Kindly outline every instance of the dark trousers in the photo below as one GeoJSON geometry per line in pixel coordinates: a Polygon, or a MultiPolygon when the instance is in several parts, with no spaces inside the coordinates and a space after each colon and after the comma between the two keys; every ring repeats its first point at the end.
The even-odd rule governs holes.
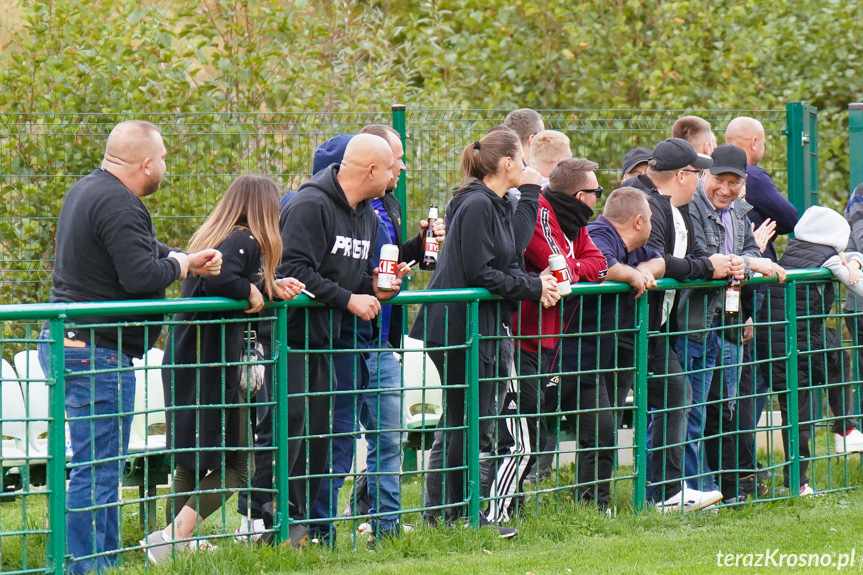
{"type": "MultiPolygon", "coordinates": [[[[240,515],[253,519],[263,519],[263,509],[265,505],[272,502],[273,476],[273,426],[271,405],[266,405],[271,402],[272,394],[272,364],[267,364],[264,378],[265,384],[259,392],[254,396],[255,409],[250,413],[254,430],[254,457],[255,471],[251,482],[252,492],[242,491],[238,494],[238,503],[237,510],[240,515]]],[[[264,357],[271,357],[270,341],[261,339],[264,349],[264,357]]]]}
{"type": "Polygon", "coordinates": [[[326,436],[330,432],[329,399],[327,394],[330,390],[330,354],[291,352],[288,356],[288,411],[289,493],[289,516],[295,520],[304,520],[308,517],[307,502],[316,500],[322,474],[326,473],[329,456],[328,442],[326,436]],[[306,428],[306,417],[310,423],[306,428]]]}
{"type": "MultiPolygon", "coordinates": [[[[740,492],[739,478],[756,473],[756,464],[754,456],[754,427],[742,427],[752,425],[754,410],[753,397],[742,401],[736,397],[728,397],[726,381],[722,375],[724,370],[718,369],[713,372],[705,409],[704,439],[705,460],[710,470],[717,474],[717,481],[724,498],[730,498],[745,494],[740,492]],[[748,410],[747,415],[740,412],[744,409],[748,410]]],[[[751,377],[747,383],[749,390],[743,390],[738,384],[738,395],[751,394],[751,377]]]]}
{"type": "MultiPolygon", "coordinates": [[[[839,385],[851,376],[850,354],[844,350],[833,350],[824,352],[815,352],[825,355],[828,403],[835,419],[831,427],[832,433],[844,433],[858,427],[857,422],[849,416],[853,411],[850,385],[839,385]]],[[[810,441],[814,431],[812,421],[819,419],[813,408],[812,395],[818,392],[817,381],[813,387],[812,377],[819,376],[815,373],[808,374],[806,356],[799,356],[800,366],[798,372],[810,376],[797,379],[802,384],[798,389],[798,419],[799,427],[798,446],[800,458],[800,486],[810,483],[807,473],[812,455],[810,441]]],[[[788,398],[786,381],[781,378],[773,378],[771,382],[773,389],[778,395],[783,426],[788,425],[788,398]]],[[[790,452],[788,428],[783,428],[782,433],[783,444],[786,455],[790,452]]],[[[789,486],[790,465],[784,468],[784,485],[789,486]]]]}
{"type": "Polygon", "coordinates": [[[664,501],[677,494],[681,489],[683,449],[682,443],[685,437],[685,427],[686,417],[685,400],[687,384],[683,371],[673,347],[667,336],[660,336],[650,342],[648,354],[648,370],[652,376],[648,378],[647,387],[648,409],[652,411],[651,440],[651,450],[647,453],[650,460],[650,475],[649,480],[660,500],[664,501]]]}
{"type": "MultiPolygon", "coordinates": [[[[442,351],[431,349],[427,352],[438,371],[444,384],[445,424],[447,428],[466,426],[465,400],[467,390],[463,387],[465,379],[465,350],[454,350],[442,351]]],[[[444,514],[447,519],[455,519],[466,516],[465,504],[467,497],[465,486],[466,463],[465,429],[447,429],[443,434],[446,468],[442,488],[443,496],[448,507],[444,514]]],[[[479,412],[481,417],[492,413],[495,394],[497,386],[486,382],[479,384],[479,412]]],[[[495,372],[494,364],[479,360],[479,378],[491,378],[495,372]]]]}

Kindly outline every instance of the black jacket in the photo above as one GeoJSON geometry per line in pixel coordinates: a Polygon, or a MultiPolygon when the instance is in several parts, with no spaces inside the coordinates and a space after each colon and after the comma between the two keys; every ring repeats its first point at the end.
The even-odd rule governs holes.
{"type": "MultiPolygon", "coordinates": [[[[651,232],[645,247],[659,251],[663,256],[665,263],[664,277],[680,281],[704,279],[708,280],[713,278],[714,268],[704,247],[696,240],[688,205],[678,207],[686,226],[688,238],[686,255],[682,258],[674,257],[675,231],[670,197],[661,194],[651,180],[645,174],[631,178],[622,184],[641,190],[646,194],[651,210],[651,232]]],[[[650,321],[650,329],[655,330],[660,327],[662,316],[662,308],[665,292],[655,291],[649,293],[650,321]]],[[[669,319],[669,329],[675,332],[678,328],[677,311],[679,295],[679,290],[675,297],[669,319]]]]}
{"type": "MultiPolygon", "coordinates": [[[[239,407],[222,408],[210,406],[239,403],[239,368],[235,365],[216,367],[185,367],[190,365],[232,363],[239,361],[244,341],[244,333],[250,322],[223,322],[224,319],[248,319],[254,324],[256,318],[241,311],[195,312],[175,314],[174,319],[178,324],[168,335],[162,372],[165,405],[178,407],[167,419],[168,444],[178,449],[192,449],[175,454],[176,464],[191,468],[213,469],[223,465],[221,458],[225,455],[227,465],[233,465],[237,451],[212,450],[219,447],[237,447],[240,434],[239,407]],[[213,323],[188,323],[208,321],[213,323]],[[199,451],[200,447],[211,450],[199,451]]],[[[259,244],[248,230],[236,230],[217,246],[224,256],[221,271],[217,276],[188,276],[182,286],[182,297],[224,297],[239,300],[248,299],[251,285],[260,281],[261,259],[259,244]]]]}
{"type": "MultiPolygon", "coordinates": [[[[429,289],[446,289],[482,287],[509,300],[539,300],[542,292],[541,280],[535,275],[528,274],[519,267],[516,233],[514,227],[532,210],[535,224],[539,187],[531,185],[521,187],[522,197],[515,210],[509,200],[498,196],[479,180],[472,182],[454,196],[447,206],[447,239],[441,251],[439,261],[429,284],[429,289]]],[[[463,344],[466,336],[466,302],[423,304],[410,332],[412,337],[437,346],[463,344]]],[[[479,333],[486,336],[499,334],[500,323],[508,319],[511,305],[499,310],[498,302],[480,302],[479,333]]],[[[479,347],[483,361],[492,362],[496,358],[494,341],[484,340],[479,347]]]]}
{"type": "Polygon", "coordinates": [[[338,338],[342,316],[352,294],[373,294],[372,278],[369,272],[368,264],[378,228],[378,219],[368,200],[361,201],[355,210],[351,207],[337,179],[339,165],[332,165],[301,185],[296,195],[283,209],[280,217],[283,246],[282,260],[277,271],[280,276],[293,277],[306,284],[306,289],[316,296],[316,301],[332,309],[314,309],[288,308],[289,342],[304,345],[306,329],[308,329],[310,347],[321,347],[338,338]]]}
{"type": "MultiPolygon", "coordinates": [[[[150,216],[142,201],[117,178],[109,172],[99,169],[77,182],[66,195],[57,225],[53,285],[50,301],[56,303],[164,299],[166,288],[180,276],[180,265],[175,259],[166,257],[170,251],[177,251],[158,242],[150,216]]],[[[121,329],[113,327],[76,329],[67,327],[67,337],[113,349],[118,349],[118,336],[122,333],[122,352],[139,358],[153,345],[160,334],[160,327],[127,326],[121,329]]],[[[97,323],[163,321],[164,315],[126,315],[124,316],[75,318],[71,323],[80,326],[97,323]]]]}
{"type": "MultiPolygon", "coordinates": [[[[824,317],[807,317],[829,314],[835,300],[835,289],[832,281],[812,283],[801,282],[796,284],[797,352],[842,347],[839,335],[835,329],[825,327],[824,317]]],[[[758,359],[784,358],[769,364],[771,380],[786,381],[786,340],[785,285],[768,284],[765,298],[759,311],[756,332],[756,350],[758,359]],[[770,325],[766,322],[776,322],[770,325]]],[[[837,253],[832,247],[791,239],[778,264],[786,269],[820,268],[825,262],[837,253]]],[[[826,381],[824,353],[798,354],[798,386],[803,387],[812,384],[820,384],[826,381]]]]}

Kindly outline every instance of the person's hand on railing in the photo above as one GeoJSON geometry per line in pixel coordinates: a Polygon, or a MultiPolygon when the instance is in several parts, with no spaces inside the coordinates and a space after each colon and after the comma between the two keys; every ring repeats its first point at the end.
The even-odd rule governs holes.
{"type": "Polygon", "coordinates": [[[199,251],[188,255],[188,271],[195,275],[219,275],[222,264],[222,255],[220,251],[211,248],[199,251]]]}
{"type": "Polygon", "coordinates": [[[411,268],[406,262],[402,262],[397,265],[396,273],[396,277],[391,283],[391,290],[382,290],[378,288],[378,282],[379,268],[374,268],[372,275],[372,283],[375,297],[382,302],[395,296],[399,291],[402,283],[402,279],[409,273],[411,268]]]}
{"type": "Polygon", "coordinates": [[[655,277],[650,271],[636,268],[636,283],[630,282],[631,286],[636,289],[637,293],[634,299],[641,297],[646,290],[654,288],[658,285],[655,277]]]}
{"type": "Polygon", "coordinates": [[[778,281],[781,285],[786,280],[787,276],[786,270],[775,262],[771,262],[773,267],[773,269],[778,279],[778,281]]]}
{"type": "Polygon", "coordinates": [[[305,287],[305,284],[289,276],[288,278],[281,278],[275,281],[276,285],[280,290],[279,297],[283,300],[288,301],[293,299],[302,293],[302,291],[305,287]]]}
{"type": "Polygon", "coordinates": [[[857,259],[853,259],[850,261],[846,258],[844,252],[840,252],[838,255],[843,265],[848,269],[849,275],[849,284],[854,285],[861,279],[861,263],[857,259]]]}
{"type": "Polygon", "coordinates": [[[540,276],[542,283],[542,293],[540,301],[544,308],[549,308],[555,305],[559,301],[561,297],[557,286],[557,282],[550,272],[547,268],[540,276]]]}
{"type": "Polygon", "coordinates": [[[723,254],[714,254],[709,257],[709,259],[714,268],[713,279],[723,279],[731,274],[731,256],[723,254]]]}
{"type": "Polygon", "coordinates": [[[759,246],[759,248],[762,254],[764,253],[770,241],[776,234],[776,222],[767,218],[756,231],[754,223],[751,224],[755,238],[759,246]]]}
{"type": "Polygon", "coordinates": [[[745,260],[741,257],[737,255],[730,255],[730,266],[729,275],[741,281],[745,276],[746,267],[745,260]]]}
{"type": "MultiPolygon", "coordinates": [[[[371,321],[377,316],[381,309],[380,301],[374,296],[362,294],[352,294],[347,305],[347,310],[354,315],[365,321],[371,321]]],[[[393,294],[396,292],[390,292],[393,294]]]]}
{"type": "Polygon", "coordinates": [[[248,300],[250,305],[244,312],[248,314],[255,314],[263,309],[265,302],[262,293],[256,285],[252,283],[250,293],[248,300]]]}

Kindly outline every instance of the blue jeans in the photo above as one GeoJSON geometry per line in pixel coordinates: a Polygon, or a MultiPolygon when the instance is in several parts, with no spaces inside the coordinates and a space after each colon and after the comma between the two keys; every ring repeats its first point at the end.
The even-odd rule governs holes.
{"type": "MultiPolygon", "coordinates": [[[[117,565],[116,556],[109,554],[119,548],[119,490],[129,439],[135,395],[135,377],[133,371],[116,371],[132,366],[132,358],[115,350],[87,345],[81,348],[65,347],[65,401],[73,454],[72,465],[66,498],[67,551],[73,559],[69,564],[68,573],[82,573],[99,572],[117,565]],[[75,561],[74,559],[103,553],[107,555],[75,561]],[[113,417],[93,419],[97,416],[117,415],[113,417]],[[109,460],[103,463],[87,464],[98,460],[109,460]]],[[[50,346],[41,342],[38,346],[39,361],[45,373],[50,373],[50,346]]],[[[40,339],[49,339],[47,331],[43,330],[40,339]]]]}
{"type": "MultiPolygon", "coordinates": [[[[691,406],[688,413],[684,459],[684,473],[688,488],[702,490],[717,490],[716,482],[706,461],[703,441],[705,425],[706,401],[717,365],[733,366],[738,360],[738,348],[724,339],[718,330],[705,333],[704,341],[700,342],[690,338],[679,338],[676,347],[681,362],[687,371],[694,372],[687,375],[691,385],[691,397],[687,404],[691,406]],[[717,363],[721,354],[721,363],[717,363]]],[[[722,380],[726,388],[721,397],[730,398],[735,397],[738,378],[738,366],[724,368],[722,380]]],[[[719,326],[718,319],[713,326],[719,326]]]]}
{"type": "MultiPolygon", "coordinates": [[[[375,533],[391,531],[397,527],[400,505],[400,477],[402,444],[401,366],[393,351],[369,353],[365,363],[368,373],[368,385],[358,384],[354,380],[362,381],[364,373],[352,362],[353,354],[334,354],[334,364],[338,391],[350,391],[367,388],[363,393],[338,395],[333,403],[333,430],[331,472],[335,477],[322,479],[318,495],[312,507],[311,516],[313,520],[329,520],[338,516],[337,508],[339,491],[353,464],[357,418],[366,432],[367,450],[368,491],[372,506],[369,512],[385,514],[372,520],[375,533]],[[382,390],[378,394],[372,390],[382,390]]],[[[313,529],[319,536],[331,531],[330,521],[317,521],[313,529]]],[[[382,347],[391,347],[385,342],[382,347]]]]}

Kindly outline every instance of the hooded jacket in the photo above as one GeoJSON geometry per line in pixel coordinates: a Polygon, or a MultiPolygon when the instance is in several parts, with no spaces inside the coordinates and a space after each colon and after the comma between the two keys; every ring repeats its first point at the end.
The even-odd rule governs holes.
{"type": "MultiPolygon", "coordinates": [[[[549,266],[549,256],[553,254],[563,255],[572,277],[571,282],[599,282],[604,280],[607,270],[606,259],[591,239],[586,226],[580,228],[574,240],[567,238],[560,225],[557,214],[545,196],[541,194],[539,198],[539,211],[533,236],[524,254],[525,270],[537,274],[549,266]]],[[[513,313],[514,334],[524,336],[541,334],[545,336],[561,333],[561,301],[555,307],[543,311],[540,330],[540,304],[533,302],[523,302],[520,312],[513,313]]],[[[522,339],[518,341],[522,349],[535,353],[538,349],[540,339],[522,339]]],[[[554,348],[559,338],[545,337],[541,339],[541,347],[548,349],[554,348]]],[[[565,299],[576,304],[582,300],[574,296],[570,296],[565,299]]]]}
{"type": "MultiPolygon", "coordinates": [[[[524,272],[519,266],[516,239],[513,223],[525,202],[528,210],[533,209],[534,214],[539,187],[534,185],[522,186],[523,197],[515,211],[508,199],[499,197],[481,181],[475,180],[453,196],[447,207],[447,238],[442,248],[438,263],[428,286],[429,290],[482,287],[509,300],[524,300],[539,301],[542,293],[542,284],[538,276],[524,272]]],[[[465,344],[467,302],[423,303],[411,330],[411,337],[439,346],[465,344]]],[[[498,320],[506,321],[510,306],[498,311],[499,302],[481,302],[479,309],[479,333],[486,336],[499,335],[498,320]]],[[[494,362],[496,358],[494,340],[483,340],[479,348],[483,361],[494,362]]]]}
{"type": "MultiPolygon", "coordinates": [[[[850,229],[844,218],[830,209],[816,206],[808,209],[794,228],[795,238],[790,241],[778,264],[787,269],[800,269],[826,267],[852,292],[861,295],[863,288],[859,282],[853,286],[849,284],[849,274],[838,255],[848,244],[850,229]]],[[[824,315],[829,314],[835,301],[834,281],[823,283],[798,282],[796,286],[797,342],[799,352],[839,348],[843,344],[836,329],[826,328],[824,315]]],[[[785,285],[769,284],[764,301],[760,309],[756,331],[756,348],[758,359],[781,358],[786,355],[785,322],[785,285]]],[[[798,353],[798,387],[826,382],[825,353],[798,353]]],[[[771,378],[786,379],[786,362],[782,360],[770,364],[771,378]]],[[[863,256],[856,252],[847,252],[845,257],[863,263],[863,256]]]]}
{"type": "Polygon", "coordinates": [[[296,195],[283,209],[281,215],[281,233],[283,244],[282,260],[277,270],[279,275],[293,277],[306,284],[306,289],[316,295],[316,301],[333,309],[306,308],[288,308],[289,331],[288,338],[292,344],[304,344],[307,328],[310,347],[321,347],[338,338],[342,316],[352,294],[373,294],[372,278],[368,267],[378,228],[378,219],[368,200],[360,201],[355,210],[351,207],[337,179],[340,165],[332,165],[301,185],[296,195]]]}

